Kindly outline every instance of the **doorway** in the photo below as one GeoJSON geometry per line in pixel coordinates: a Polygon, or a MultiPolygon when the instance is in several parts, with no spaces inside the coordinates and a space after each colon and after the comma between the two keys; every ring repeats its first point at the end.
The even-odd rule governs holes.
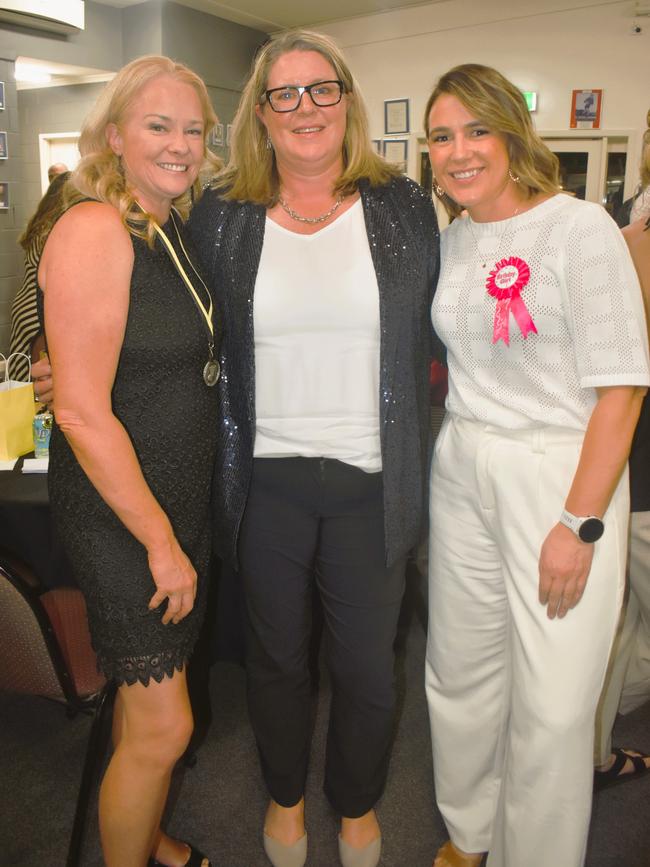
{"type": "Polygon", "coordinates": [[[79,132],[70,132],[68,133],[45,133],[39,134],[39,144],[41,191],[45,193],[49,184],[47,173],[48,168],[55,163],[64,163],[69,170],[74,170],[80,158],[78,147],[79,132]]]}
{"type": "Polygon", "coordinates": [[[628,137],[620,135],[602,136],[595,138],[578,137],[564,138],[542,135],[547,146],[557,155],[560,162],[561,185],[565,191],[573,193],[576,197],[602,204],[612,216],[623,202],[627,168],[627,157],[628,137]]]}

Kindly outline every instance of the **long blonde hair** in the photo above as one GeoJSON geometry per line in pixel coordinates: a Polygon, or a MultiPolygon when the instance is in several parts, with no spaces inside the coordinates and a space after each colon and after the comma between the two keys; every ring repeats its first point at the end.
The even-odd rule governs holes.
{"type": "MultiPolygon", "coordinates": [[[[119,127],[130,107],[145,85],[160,75],[166,75],[191,86],[197,94],[201,106],[204,124],[204,163],[202,169],[217,167],[221,163],[207,148],[207,138],[217,119],[204,84],[200,77],[186,66],[163,56],[151,55],[139,58],[124,66],[104,89],[84,122],[79,141],[79,150],[82,158],[72,174],[67,200],[68,205],[87,197],[110,204],[118,210],[125,225],[130,232],[153,243],[154,231],[154,219],[139,210],[126,182],[119,157],[114,153],[107,141],[107,126],[112,123],[119,127]]],[[[198,176],[191,189],[174,200],[173,204],[183,218],[187,217],[192,201],[201,193],[201,183],[198,176]]]]}
{"type": "Polygon", "coordinates": [[[270,69],[280,56],[293,51],[317,52],[334,68],[336,77],[343,82],[347,103],[346,130],[343,145],[343,171],[334,185],[334,192],[348,195],[355,191],[359,180],[364,177],[373,185],[382,185],[401,173],[399,168],[386,162],[373,149],[370,141],[367,114],[360,92],[339,48],[329,37],[306,30],[293,30],[273,36],[262,48],[255,59],[250,77],[244,89],[233,124],[230,158],[226,167],[216,178],[212,185],[227,199],[254,202],[268,207],[276,203],[279,195],[279,178],[273,149],[267,148],[267,131],[255,112],[256,106],[264,103],[270,69]]]}
{"type": "MultiPolygon", "coordinates": [[[[435,101],[443,94],[454,96],[480,121],[505,139],[510,161],[510,168],[514,176],[519,178],[519,185],[530,197],[538,193],[554,194],[560,191],[559,161],[535,131],[526,102],[521,92],[496,69],[478,64],[469,64],[455,66],[439,79],[427,102],[424,115],[424,128],[429,138],[429,115],[435,101]]],[[[463,208],[446,194],[439,195],[450,215],[458,216],[463,208]]]]}

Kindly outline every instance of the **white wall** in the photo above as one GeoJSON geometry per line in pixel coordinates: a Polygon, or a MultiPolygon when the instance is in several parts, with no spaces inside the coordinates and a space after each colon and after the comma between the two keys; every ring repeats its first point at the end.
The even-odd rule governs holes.
{"type": "Polygon", "coordinates": [[[639,18],[642,34],[632,35],[633,1],[596,3],[590,0],[573,0],[571,11],[560,8],[569,4],[551,0],[447,0],[440,2],[321,26],[317,29],[332,35],[341,47],[361,87],[369,109],[372,138],[383,138],[383,100],[392,98],[411,97],[411,126],[409,172],[416,178],[414,153],[417,149],[417,137],[422,135],[422,112],[436,78],[452,66],[466,62],[478,62],[496,67],[522,89],[538,91],[539,102],[535,120],[538,131],[568,130],[572,89],[604,89],[601,130],[635,130],[628,159],[638,167],[646,114],[650,105],[650,19],[639,18]]]}

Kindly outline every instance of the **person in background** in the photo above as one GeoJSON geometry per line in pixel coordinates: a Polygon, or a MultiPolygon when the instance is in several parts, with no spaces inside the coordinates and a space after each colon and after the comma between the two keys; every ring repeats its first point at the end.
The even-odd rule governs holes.
{"type": "MultiPolygon", "coordinates": [[[[20,352],[36,361],[44,347],[44,342],[37,307],[37,284],[36,273],[39,259],[50,231],[65,209],[64,190],[70,172],[64,172],[55,176],[39,203],[35,212],[18,241],[25,252],[25,261],[23,282],[14,299],[11,312],[10,353],[20,352]]],[[[29,363],[27,359],[16,358],[11,365],[19,380],[26,380],[29,376],[29,363]]]]}
{"type": "Polygon", "coordinates": [[[602,207],[559,192],[557,159],[536,134],[521,91],[494,69],[467,63],[441,76],[426,105],[425,124],[436,191],[452,214],[468,211],[441,235],[441,276],[432,308],[432,324],[449,352],[448,416],[436,443],[431,479],[430,614],[426,669],[437,801],[451,838],[437,853],[434,867],[477,867],[487,853],[487,867],[580,867],[584,862],[592,796],[594,718],[623,597],[629,501],[626,461],[650,373],[643,303],[634,266],[618,229],[602,207]]]}
{"type": "Polygon", "coordinates": [[[640,191],[633,203],[630,213],[630,223],[634,223],[638,220],[650,217],[650,129],[647,129],[643,138],[643,147],[640,172],[640,191]]]}
{"type": "Polygon", "coordinates": [[[58,175],[66,173],[69,171],[68,167],[63,163],[59,162],[53,164],[49,166],[47,174],[48,174],[48,181],[51,185],[52,182],[58,175]]]}
{"type": "Polygon", "coordinates": [[[65,547],[86,600],[92,640],[102,671],[119,686],[114,715],[114,748],[99,794],[99,825],[107,867],[143,867],[147,865],[209,867],[208,859],[188,844],[168,837],[159,829],[172,769],[186,748],[193,727],[187,691],[186,668],[204,614],[210,544],[210,496],[218,406],[213,387],[218,374],[214,301],[198,270],[183,226],[192,193],[200,194],[199,172],[208,162],[206,138],[216,118],[203,82],[190,69],[161,56],[138,58],[123,68],[103,91],[82,130],[79,145],[82,158],[69,183],[67,209],[51,229],[36,270],[54,382],[54,415],[48,479],[53,524],[65,547]]]}
{"type": "MultiPolygon", "coordinates": [[[[650,399],[646,394],[633,440],[629,462],[631,512],[628,560],[628,591],[622,619],[616,639],[605,685],[598,709],[596,729],[594,788],[598,790],[642,776],[650,771],[650,755],[636,750],[618,747],[612,749],[612,732],[617,712],[629,713],[650,699],[650,399]]],[[[644,293],[647,314],[650,308],[650,217],[639,220],[623,229],[644,293]]],[[[650,147],[646,147],[646,168],[650,174],[650,147]]]]}
{"type": "Polygon", "coordinates": [[[226,482],[216,494],[216,535],[222,558],[238,567],[246,598],[248,700],[270,802],[264,820],[263,844],[274,867],[301,867],[308,856],[303,795],[310,748],[310,682],[308,666],[312,591],[316,586],[324,608],[325,659],[331,675],[332,690],[324,791],[341,820],[339,855],[343,867],[374,867],[379,861],[382,836],[374,809],[386,782],[395,711],[393,646],[404,587],[407,554],[417,545],[424,519],[430,430],[428,377],[432,339],[427,315],[437,275],[437,228],[431,196],[372,151],[362,98],[338,47],[325,36],[301,30],[272,37],[257,57],[234,122],[229,166],[192,210],[189,226],[211,283],[223,288],[226,354],[223,359],[222,396],[224,422],[219,435],[217,479],[226,482]]]}
{"type": "MultiPolygon", "coordinates": [[[[614,215],[617,224],[622,228],[643,218],[650,216],[650,127],[644,132],[640,171],[640,179],[638,188],[632,197],[624,202],[614,215]]],[[[648,114],[650,119],[650,111],[648,114]]]]}

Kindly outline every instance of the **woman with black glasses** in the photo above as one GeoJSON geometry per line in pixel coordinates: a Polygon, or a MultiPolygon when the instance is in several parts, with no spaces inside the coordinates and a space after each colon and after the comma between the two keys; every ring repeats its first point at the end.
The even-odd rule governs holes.
{"type": "Polygon", "coordinates": [[[264,848],[275,867],[301,867],[307,854],[303,796],[310,744],[310,683],[308,660],[313,586],[320,592],[325,618],[325,654],[333,685],[325,777],[325,793],[342,820],[339,848],[344,867],[372,867],[379,861],[381,838],[374,807],[385,785],[394,718],[393,645],[404,586],[406,555],[418,542],[424,514],[429,423],[428,380],[430,345],[428,313],[438,267],[437,227],[430,196],[372,151],[363,103],[340,52],[328,38],[304,31],[274,37],[259,54],[235,119],[230,164],[194,209],[189,225],[212,285],[222,286],[227,350],[223,359],[222,392],[224,416],[219,446],[217,531],[223,556],[236,564],[245,588],[247,611],[247,663],[250,713],[271,798],[264,824],[264,848]]]}

